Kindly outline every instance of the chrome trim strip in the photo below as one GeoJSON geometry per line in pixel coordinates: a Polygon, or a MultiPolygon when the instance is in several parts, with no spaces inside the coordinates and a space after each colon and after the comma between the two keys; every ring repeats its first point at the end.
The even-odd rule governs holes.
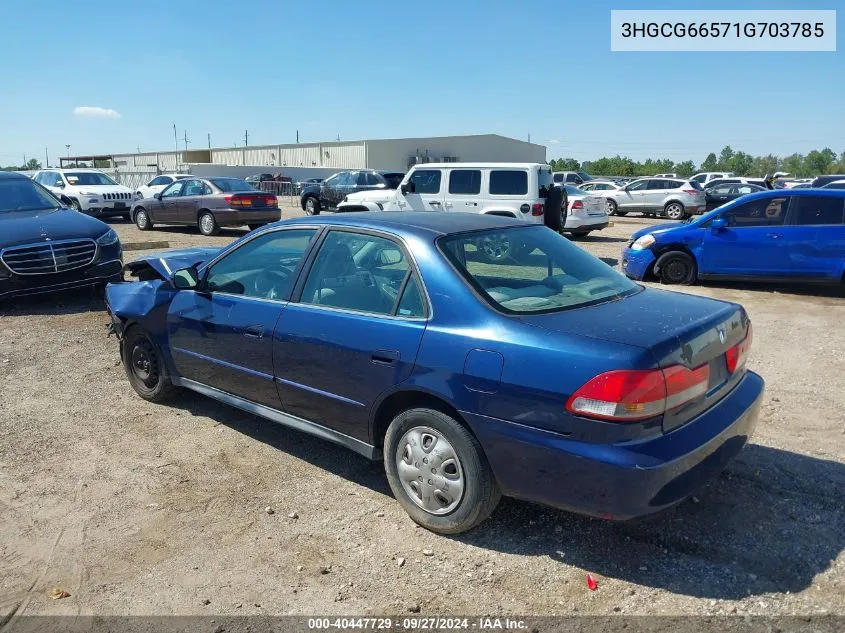
{"type": "Polygon", "coordinates": [[[186,388],[234,407],[283,425],[335,443],[350,449],[372,460],[378,459],[380,454],[377,448],[365,442],[323,426],[263,405],[255,403],[223,391],[186,378],[173,377],[172,381],[174,385],[186,388]]]}
{"type": "Polygon", "coordinates": [[[365,407],[365,404],[345,397],[302,384],[282,378],[277,377],[274,379],[280,383],[304,390],[319,395],[340,401],[341,402],[355,406],[361,407],[365,407]]]}
{"type": "Polygon", "coordinates": [[[84,268],[94,263],[99,255],[99,247],[95,240],[91,238],[78,238],[57,241],[47,240],[40,242],[21,244],[0,249],[0,262],[10,271],[15,275],[22,276],[33,276],[62,273],[84,268]],[[45,249],[49,249],[53,263],[53,270],[42,272],[17,272],[5,259],[7,254],[13,254],[18,251],[30,249],[45,249]],[[94,250],[92,257],[87,261],[59,270],[59,265],[55,256],[55,247],[72,243],[89,244],[93,246],[94,250]]]}
{"type": "Polygon", "coordinates": [[[241,371],[257,377],[263,378],[267,380],[273,380],[273,376],[271,375],[231,363],[218,359],[213,358],[196,352],[181,348],[175,347],[170,348],[175,352],[179,352],[208,362],[214,364],[241,371]]]}

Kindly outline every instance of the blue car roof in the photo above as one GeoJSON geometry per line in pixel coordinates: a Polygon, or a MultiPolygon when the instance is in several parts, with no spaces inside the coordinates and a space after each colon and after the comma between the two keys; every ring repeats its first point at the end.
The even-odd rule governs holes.
{"type": "Polygon", "coordinates": [[[522,222],[509,217],[468,213],[418,212],[350,212],[337,214],[302,217],[281,221],[285,224],[320,224],[353,227],[367,229],[380,229],[403,235],[414,235],[420,237],[434,237],[480,230],[522,226],[541,226],[538,224],[522,222]]]}
{"type": "Polygon", "coordinates": [[[15,172],[10,172],[0,171],[0,179],[30,179],[27,175],[15,172]]]}

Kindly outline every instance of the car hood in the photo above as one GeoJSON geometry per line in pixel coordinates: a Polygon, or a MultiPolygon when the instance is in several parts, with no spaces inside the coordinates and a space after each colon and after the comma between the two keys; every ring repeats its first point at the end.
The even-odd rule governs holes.
{"type": "Polygon", "coordinates": [[[90,238],[95,239],[101,236],[109,230],[109,226],[100,220],[66,208],[32,211],[13,211],[0,213],[0,248],[27,243],[49,240],[53,241],[69,239],[90,238]]]}
{"type": "Polygon", "coordinates": [[[170,279],[175,271],[191,267],[200,267],[215,257],[222,249],[221,248],[201,247],[199,248],[189,248],[170,250],[159,254],[142,257],[127,263],[125,267],[127,271],[136,276],[144,269],[151,268],[164,280],[170,279]]]}
{"type": "Polygon", "coordinates": [[[97,194],[114,193],[131,193],[132,190],[122,185],[70,185],[67,189],[75,191],[87,191],[96,192],[97,194]]]}
{"type": "Polygon", "coordinates": [[[674,229],[678,229],[689,225],[676,223],[668,223],[656,225],[646,227],[637,231],[632,234],[631,239],[635,240],[644,235],[649,234],[658,235],[674,229]]]}
{"type": "Polygon", "coordinates": [[[352,193],[346,196],[347,201],[352,202],[365,202],[363,201],[376,202],[385,201],[394,197],[396,190],[390,189],[377,189],[375,190],[369,190],[352,193]]]}

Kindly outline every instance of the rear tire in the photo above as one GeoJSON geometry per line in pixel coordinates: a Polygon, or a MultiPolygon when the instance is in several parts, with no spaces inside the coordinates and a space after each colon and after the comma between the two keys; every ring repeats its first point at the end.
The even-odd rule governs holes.
{"type": "Polygon", "coordinates": [[[671,202],[664,206],[663,214],[669,219],[674,220],[681,220],[685,217],[686,213],[683,204],[679,202],[671,202]]]}
{"type": "Polygon", "coordinates": [[[134,216],[134,222],[137,228],[142,231],[147,231],[153,228],[152,222],[150,222],[147,212],[142,206],[136,209],[134,216]]]}
{"type": "Polygon", "coordinates": [[[609,216],[618,215],[624,215],[624,213],[620,214],[618,210],[618,206],[615,201],[607,198],[606,203],[607,213],[609,216]]]}
{"type": "Polygon", "coordinates": [[[691,285],[696,282],[696,266],[695,262],[691,256],[681,251],[674,251],[662,256],[658,259],[659,269],[658,275],[662,284],[668,284],[691,285]]]}
{"type": "Polygon", "coordinates": [[[520,250],[520,245],[502,233],[495,234],[480,238],[476,241],[476,245],[479,255],[484,262],[489,263],[500,263],[515,257],[520,250]]]}
{"type": "Polygon", "coordinates": [[[457,534],[471,529],[490,516],[502,496],[479,442],[469,430],[452,417],[436,410],[424,408],[414,408],[399,414],[392,421],[385,436],[383,453],[387,479],[395,497],[414,522],[438,534],[457,534]]]}
{"type": "Polygon", "coordinates": [[[215,236],[219,231],[219,227],[212,213],[204,210],[200,215],[198,219],[198,227],[201,233],[206,236],[215,236]]]}
{"type": "Polygon", "coordinates": [[[83,211],[81,205],[78,200],[74,199],[71,199],[71,204],[74,210],[79,211],[77,212],[83,213],[83,211]]]}
{"type": "Polygon", "coordinates": [[[146,332],[139,327],[135,326],[128,331],[122,345],[124,368],[130,383],[138,395],[144,399],[156,403],[165,401],[176,391],[176,387],[172,384],[166,365],[159,349],[146,332]]]}

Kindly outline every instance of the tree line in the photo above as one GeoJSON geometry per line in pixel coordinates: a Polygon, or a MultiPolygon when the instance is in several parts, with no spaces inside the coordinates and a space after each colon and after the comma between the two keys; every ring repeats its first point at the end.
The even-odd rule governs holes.
{"type": "Polygon", "coordinates": [[[675,173],[680,177],[688,177],[699,171],[730,171],[740,176],[753,176],[760,177],[780,171],[787,172],[793,177],[809,177],[829,173],[845,174],[845,151],[838,155],[829,148],[814,150],[805,155],[798,153],[783,157],[770,154],[763,156],[753,156],[742,151],[735,151],[729,146],[725,146],[718,155],[711,152],[699,166],[692,159],[677,163],[669,159],[648,159],[642,162],[618,155],[581,163],[573,158],[562,158],[549,161],[554,171],[573,171],[582,170],[592,174],[615,176],[650,176],[660,173],[675,173]]]}
{"type": "Polygon", "coordinates": [[[17,166],[10,166],[0,167],[0,171],[25,171],[29,170],[32,171],[37,170],[42,168],[42,164],[36,159],[29,159],[25,164],[17,166]]]}

